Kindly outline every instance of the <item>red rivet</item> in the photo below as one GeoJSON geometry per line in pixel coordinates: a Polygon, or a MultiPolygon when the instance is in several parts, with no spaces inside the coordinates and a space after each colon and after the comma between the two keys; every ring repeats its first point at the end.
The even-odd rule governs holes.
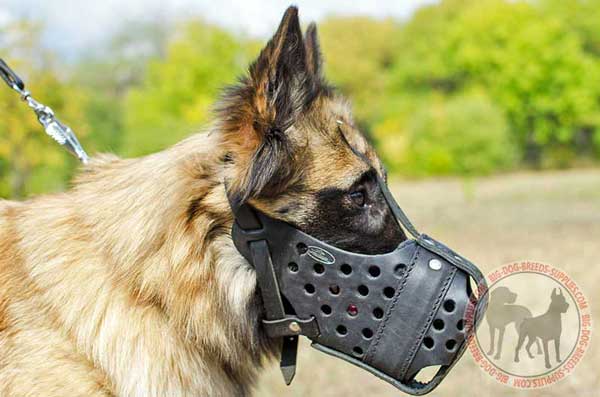
{"type": "Polygon", "coordinates": [[[356,305],[354,304],[350,304],[347,309],[347,313],[352,316],[356,316],[358,313],[358,309],[356,305]]]}

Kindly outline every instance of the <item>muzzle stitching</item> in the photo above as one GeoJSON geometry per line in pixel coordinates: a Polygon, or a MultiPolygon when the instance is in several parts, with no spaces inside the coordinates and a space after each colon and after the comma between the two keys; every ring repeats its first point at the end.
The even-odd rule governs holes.
{"type": "Polygon", "coordinates": [[[427,320],[424,324],[417,338],[415,338],[415,342],[411,348],[403,364],[400,369],[400,377],[404,376],[416,353],[417,348],[421,345],[422,340],[426,331],[429,329],[431,321],[433,317],[439,308],[440,303],[442,299],[446,294],[450,284],[457,270],[456,268],[453,268],[449,274],[444,282],[443,286],[440,291],[434,305],[427,318],[427,320]]]}
{"type": "Polygon", "coordinates": [[[414,267],[418,260],[419,255],[422,249],[418,248],[415,252],[414,256],[408,269],[405,275],[402,280],[402,284],[395,295],[391,304],[387,312],[387,314],[381,325],[378,329],[376,338],[367,352],[365,359],[366,362],[371,362],[373,356],[377,351],[378,345],[385,329],[388,323],[389,318],[390,318],[389,314],[393,311],[398,300],[401,294],[414,267]]]}

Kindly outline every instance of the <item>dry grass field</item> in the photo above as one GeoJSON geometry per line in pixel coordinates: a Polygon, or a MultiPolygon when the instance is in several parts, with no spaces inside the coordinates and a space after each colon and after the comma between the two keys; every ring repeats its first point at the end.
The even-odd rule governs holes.
{"type": "MultiPolygon", "coordinates": [[[[565,270],[577,281],[588,297],[595,320],[600,322],[600,169],[545,173],[521,173],[467,181],[452,179],[417,181],[397,181],[392,184],[395,196],[419,229],[446,243],[477,263],[485,273],[505,263],[525,259],[548,263],[565,270]]],[[[263,375],[258,384],[256,395],[263,397],[282,396],[397,396],[402,394],[391,386],[360,369],[316,351],[304,340],[301,345],[297,377],[289,388],[285,386],[276,365],[272,365],[263,375]]],[[[574,373],[557,384],[543,389],[523,391],[501,385],[478,369],[468,352],[438,389],[431,394],[437,396],[582,396],[600,396],[600,348],[594,334],[591,346],[574,373]]],[[[532,295],[537,292],[532,284],[532,295]]]]}

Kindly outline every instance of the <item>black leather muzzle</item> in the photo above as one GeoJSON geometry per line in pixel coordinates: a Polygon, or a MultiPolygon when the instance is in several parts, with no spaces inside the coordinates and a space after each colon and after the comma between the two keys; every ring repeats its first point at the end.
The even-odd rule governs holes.
{"type": "Polygon", "coordinates": [[[232,232],[233,240],[238,250],[255,268],[265,308],[264,328],[270,337],[283,337],[282,367],[287,383],[291,382],[295,369],[297,335],[306,335],[317,349],[360,366],[408,393],[418,395],[427,393],[436,387],[465,350],[467,341],[485,310],[487,294],[482,293],[487,287],[479,270],[467,260],[428,236],[418,233],[395,202],[384,183],[380,180],[380,187],[398,221],[416,239],[403,241],[393,252],[380,255],[364,255],[341,250],[302,232],[289,224],[272,218],[244,204],[235,211],[236,220],[232,232]],[[416,382],[415,375],[422,369],[431,366],[441,366],[433,378],[427,383],[416,382]],[[482,288],[478,300],[470,290],[470,277],[482,288]]]}

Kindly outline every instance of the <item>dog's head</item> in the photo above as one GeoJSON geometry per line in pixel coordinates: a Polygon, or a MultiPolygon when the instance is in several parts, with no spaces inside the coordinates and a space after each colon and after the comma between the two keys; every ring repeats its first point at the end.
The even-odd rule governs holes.
{"type": "Polygon", "coordinates": [[[562,289],[558,288],[558,293],[556,288],[552,290],[551,299],[551,310],[560,313],[564,313],[568,310],[569,306],[562,292],[562,289]]]}
{"type": "Polygon", "coordinates": [[[493,304],[511,304],[515,302],[517,297],[517,294],[513,292],[507,287],[503,286],[499,286],[492,290],[490,294],[490,299],[493,304]]]}
{"type": "Polygon", "coordinates": [[[315,24],[311,24],[303,37],[296,7],[290,7],[286,12],[276,33],[249,68],[249,74],[237,85],[226,91],[220,106],[220,121],[226,147],[225,161],[231,171],[227,183],[230,197],[238,203],[247,202],[273,217],[281,219],[318,238],[343,249],[364,253],[381,253],[393,250],[405,237],[395,221],[377,184],[377,176],[385,178],[384,168],[372,147],[358,129],[345,99],[325,82],[321,72],[321,58],[315,24]]]}

